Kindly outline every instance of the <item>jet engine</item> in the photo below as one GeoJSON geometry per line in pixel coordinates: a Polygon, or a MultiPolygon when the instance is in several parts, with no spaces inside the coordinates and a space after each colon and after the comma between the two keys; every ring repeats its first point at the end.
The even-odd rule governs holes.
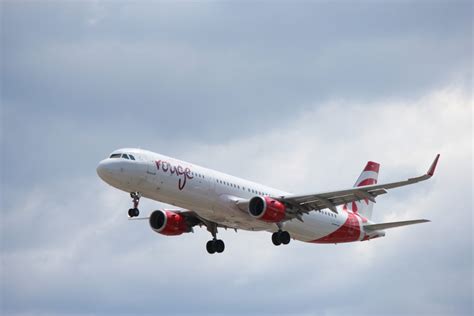
{"type": "Polygon", "coordinates": [[[279,222],[285,218],[286,208],[284,204],[277,200],[267,197],[256,196],[252,198],[249,202],[248,210],[251,216],[266,222],[276,223],[279,222]]]}
{"type": "Polygon", "coordinates": [[[178,213],[172,211],[166,210],[156,210],[151,213],[149,220],[150,225],[152,229],[156,232],[161,234],[170,236],[179,235],[183,233],[191,232],[191,228],[186,221],[184,216],[178,213]]]}

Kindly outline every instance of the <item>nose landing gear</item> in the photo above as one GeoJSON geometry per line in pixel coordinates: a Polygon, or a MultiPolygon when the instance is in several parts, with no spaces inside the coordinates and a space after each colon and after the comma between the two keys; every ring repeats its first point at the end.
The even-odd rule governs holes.
{"type": "Polygon", "coordinates": [[[130,195],[132,199],[133,203],[133,208],[130,208],[128,211],[128,216],[131,217],[138,217],[139,215],[139,210],[138,208],[139,202],[141,195],[139,192],[131,192],[130,195]]]}

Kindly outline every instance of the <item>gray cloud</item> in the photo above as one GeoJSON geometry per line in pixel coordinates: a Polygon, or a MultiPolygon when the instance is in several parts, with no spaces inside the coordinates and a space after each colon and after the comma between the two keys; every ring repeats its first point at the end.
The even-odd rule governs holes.
{"type": "MultiPolygon", "coordinates": [[[[2,253],[4,268],[9,273],[4,278],[5,312],[103,313],[142,314],[165,313],[242,313],[355,314],[469,314],[472,310],[472,233],[470,196],[472,191],[469,174],[472,148],[468,131],[471,125],[469,98],[458,90],[447,89],[404,104],[391,103],[378,105],[369,118],[360,106],[349,102],[323,104],[279,129],[225,144],[202,146],[190,145],[180,156],[219,169],[281,187],[302,191],[349,186],[357,176],[365,160],[375,158],[383,163],[381,181],[390,181],[425,171],[436,148],[443,155],[436,177],[428,183],[392,192],[389,196],[380,198],[376,210],[376,219],[382,221],[427,217],[434,222],[415,227],[389,231],[386,238],[365,243],[331,246],[292,243],[288,248],[271,247],[268,233],[220,232],[228,245],[227,253],[220,257],[206,255],[203,246],[209,235],[198,228],[195,234],[171,238],[156,235],[143,223],[126,221],[124,213],[129,203],[128,197],[100,182],[94,174],[31,190],[19,200],[7,202],[2,223],[3,240],[2,253]],[[330,114],[346,114],[366,128],[351,128],[351,143],[344,142],[344,132],[335,133],[329,142],[324,132],[333,124],[325,118],[330,114]],[[408,117],[419,118],[427,115],[424,121],[406,119],[397,124],[389,114],[395,110],[408,117]],[[381,125],[393,131],[393,125],[402,126],[398,134],[378,133],[381,125]],[[452,203],[446,196],[468,203],[452,212],[452,203]],[[429,134],[433,139],[420,143],[412,135],[425,139],[429,134]],[[354,154],[351,158],[338,153],[343,149],[354,154]],[[391,151],[413,152],[412,156],[395,154],[391,151]],[[317,154],[324,144],[327,154],[317,154]],[[241,157],[246,157],[246,167],[242,168],[241,157]],[[55,192],[57,198],[51,198],[50,192],[55,192]],[[363,146],[372,142],[379,146],[363,146]],[[283,152],[275,143],[287,149],[283,152]],[[466,219],[461,225],[458,218],[466,219]]],[[[144,201],[141,209],[149,211],[159,207],[154,201],[144,201]]]]}
{"type": "Polygon", "coordinates": [[[78,112],[89,118],[88,122],[105,124],[108,128],[129,122],[131,116],[139,116],[146,123],[154,125],[153,131],[175,138],[204,137],[212,141],[220,141],[232,135],[225,128],[239,129],[245,121],[247,134],[260,128],[262,115],[270,119],[280,119],[286,115],[303,110],[308,103],[333,97],[347,97],[365,100],[390,96],[409,96],[444,84],[459,73],[465,75],[472,53],[469,2],[453,5],[443,2],[395,3],[377,7],[369,3],[354,7],[344,3],[316,5],[290,4],[240,6],[235,3],[202,5],[185,3],[175,4],[162,3],[113,5],[109,4],[85,5],[77,3],[44,5],[31,3],[20,5],[5,3],[4,40],[4,93],[6,102],[25,111],[33,102],[39,109],[33,113],[43,119],[59,114],[73,120],[78,112]],[[213,114],[213,124],[203,126],[209,112],[213,114]],[[182,124],[197,131],[191,135],[184,129],[176,128],[182,124]],[[175,120],[178,113],[183,116],[175,120]]]}
{"type": "MultiPolygon", "coordinates": [[[[1,309],[3,314],[201,314],[402,315],[468,315],[472,313],[472,30],[471,2],[394,2],[378,6],[367,1],[355,7],[347,3],[250,4],[232,3],[64,3],[2,2],[2,78],[1,285],[1,309]],[[127,221],[125,212],[130,202],[127,195],[105,185],[95,174],[96,163],[114,149],[127,146],[140,146],[294,192],[314,192],[350,186],[368,158],[382,162],[381,181],[391,181],[424,172],[437,152],[442,154],[437,176],[427,183],[394,191],[378,200],[375,218],[379,221],[420,218],[431,218],[432,223],[387,232],[387,237],[369,242],[332,246],[292,243],[286,248],[272,246],[267,233],[221,231],[228,250],[221,256],[208,256],[203,248],[210,235],[204,230],[174,238],[156,235],[144,223],[127,221]]],[[[163,206],[153,201],[143,201],[141,208],[145,213],[163,206]]]]}

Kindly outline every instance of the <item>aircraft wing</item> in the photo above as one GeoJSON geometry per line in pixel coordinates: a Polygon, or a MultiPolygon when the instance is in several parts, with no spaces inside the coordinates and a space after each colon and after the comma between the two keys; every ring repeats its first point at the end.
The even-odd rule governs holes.
{"type": "Polygon", "coordinates": [[[440,154],[438,154],[431,165],[426,174],[402,181],[382,184],[371,185],[356,187],[344,190],[305,195],[291,195],[276,197],[275,198],[286,205],[288,207],[287,212],[289,218],[297,218],[301,220],[301,216],[315,210],[321,210],[327,208],[336,213],[338,212],[336,207],[344,204],[365,199],[375,202],[375,198],[379,195],[387,193],[387,190],[412,184],[426,180],[432,177],[435,171],[440,154]]]}

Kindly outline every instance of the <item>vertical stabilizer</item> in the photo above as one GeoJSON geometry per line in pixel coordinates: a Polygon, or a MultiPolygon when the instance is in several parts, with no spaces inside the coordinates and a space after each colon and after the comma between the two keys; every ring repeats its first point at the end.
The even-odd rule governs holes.
{"type": "MultiPolygon", "coordinates": [[[[356,187],[371,185],[377,184],[377,181],[379,172],[380,164],[375,162],[369,161],[366,165],[359,177],[354,185],[356,187]]],[[[344,205],[344,208],[353,212],[358,213],[362,216],[370,220],[372,217],[372,213],[374,204],[375,203],[367,199],[363,199],[363,200],[350,203],[344,205]]]]}

